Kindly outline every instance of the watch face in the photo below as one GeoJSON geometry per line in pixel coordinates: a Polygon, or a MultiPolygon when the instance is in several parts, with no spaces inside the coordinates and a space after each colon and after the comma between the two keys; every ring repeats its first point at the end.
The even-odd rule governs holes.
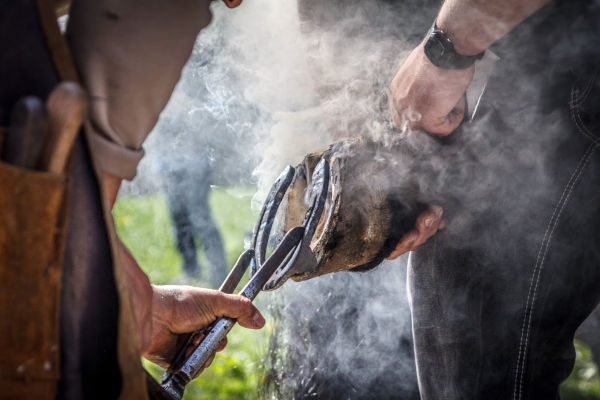
{"type": "Polygon", "coordinates": [[[424,45],[424,52],[432,64],[443,69],[464,69],[470,67],[475,61],[483,56],[483,52],[477,55],[471,56],[459,55],[455,50],[451,40],[443,31],[432,29],[424,45]]]}
{"type": "Polygon", "coordinates": [[[430,51],[442,56],[446,51],[444,44],[444,39],[442,35],[441,36],[439,31],[433,31],[428,41],[430,51]]]}
{"type": "Polygon", "coordinates": [[[444,36],[442,32],[433,30],[424,45],[424,50],[427,57],[431,60],[433,64],[439,66],[447,52],[447,45],[452,45],[451,42],[447,43],[448,41],[444,36]]]}

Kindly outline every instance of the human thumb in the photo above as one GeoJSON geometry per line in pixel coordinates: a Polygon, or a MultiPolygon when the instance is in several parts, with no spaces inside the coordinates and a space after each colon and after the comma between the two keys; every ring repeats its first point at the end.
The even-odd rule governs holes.
{"type": "Polygon", "coordinates": [[[239,324],[245,328],[254,329],[259,329],[263,327],[265,323],[265,319],[249,299],[238,295],[223,294],[216,303],[214,309],[215,315],[224,316],[237,319],[239,324]]]}

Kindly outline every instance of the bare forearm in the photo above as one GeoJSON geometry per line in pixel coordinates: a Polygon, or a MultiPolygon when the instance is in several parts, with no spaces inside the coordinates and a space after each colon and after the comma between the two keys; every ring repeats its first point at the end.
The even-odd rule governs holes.
{"type": "Polygon", "coordinates": [[[153,288],[147,275],[142,271],[134,257],[123,243],[119,242],[124,265],[127,274],[130,297],[133,304],[135,315],[140,332],[140,340],[143,352],[150,345],[152,332],[152,316],[153,294],[153,288]]]}
{"type": "Polygon", "coordinates": [[[437,17],[437,26],[452,38],[456,51],[461,54],[468,55],[478,54],[486,49],[494,42],[499,39],[521,22],[548,2],[550,0],[446,0],[443,5],[437,17]]]}
{"type": "MultiPolygon", "coordinates": [[[[140,337],[143,350],[149,345],[152,328],[152,321],[151,317],[153,297],[153,289],[147,276],[141,269],[133,256],[127,247],[119,240],[119,248],[124,266],[127,274],[129,290],[140,332],[140,337]]],[[[110,174],[104,173],[102,177],[102,184],[104,189],[104,193],[107,198],[111,208],[114,206],[121,183],[121,179],[110,174]]]]}
{"type": "Polygon", "coordinates": [[[102,178],[102,183],[104,190],[106,196],[107,196],[111,210],[114,205],[121,185],[122,179],[114,176],[107,173],[103,173],[102,178]]]}

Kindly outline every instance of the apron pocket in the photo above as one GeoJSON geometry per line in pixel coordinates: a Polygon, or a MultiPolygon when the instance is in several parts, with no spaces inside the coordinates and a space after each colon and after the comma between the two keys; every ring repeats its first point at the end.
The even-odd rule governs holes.
{"type": "Polygon", "coordinates": [[[43,172],[27,170],[0,162],[0,399],[55,399],[59,374],[59,332],[58,327],[61,273],[66,221],[66,209],[65,205],[67,181],[64,176],[43,172]]]}

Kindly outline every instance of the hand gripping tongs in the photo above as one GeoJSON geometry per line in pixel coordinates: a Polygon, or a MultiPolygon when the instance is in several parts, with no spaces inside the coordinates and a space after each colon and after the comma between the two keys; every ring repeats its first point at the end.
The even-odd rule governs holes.
{"type": "MultiPolygon", "coordinates": [[[[316,167],[312,175],[308,210],[301,225],[288,231],[267,259],[266,256],[267,246],[277,211],[286,192],[293,180],[295,172],[294,167],[288,166],[274,183],[264,204],[254,231],[251,249],[245,251],[239,258],[219,290],[228,293],[232,293],[240,281],[249,265],[252,265],[250,272],[250,279],[239,294],[253,300],[261,290],[272,290],[278,288],[291,276],[297,273],[310,272],[316,268],[317,261],[309,246],[323,211],[327,198],[329,182],[329,164],[323,159],[316,167]]],[[[190,334],[176,355],[170,367],[163,376],[161,387],[169,399],[181,399],[186,385],[199,374],[207,361],[216,351],[222,341],[237,321],[231,318],[221,317],[208,327],[190,334]],[[206,336],[187,358],[186,354],[197,334],[206,336]]]]}

